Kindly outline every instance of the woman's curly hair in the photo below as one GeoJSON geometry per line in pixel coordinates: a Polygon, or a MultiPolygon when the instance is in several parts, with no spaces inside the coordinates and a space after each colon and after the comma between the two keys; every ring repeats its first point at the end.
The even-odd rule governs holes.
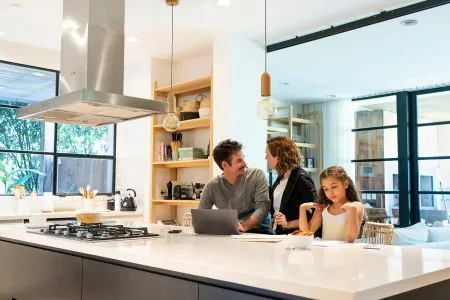
{"type": "Polygon", "coordinates": [[[279,175],[284,175],[284,173],[299,166],[300,164],[299,148],[295,144],[292,139],[282,136],[270,138],[267,142],[267,146],[272,156],[277,157],[277,164],[275,168],[279,175]]]}

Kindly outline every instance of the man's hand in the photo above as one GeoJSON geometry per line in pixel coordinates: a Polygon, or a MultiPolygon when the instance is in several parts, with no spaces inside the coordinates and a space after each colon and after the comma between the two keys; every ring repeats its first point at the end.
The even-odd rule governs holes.
{"type": "Polygon", "coordinates": [[[242,224],[240,223],[238,223],[238,230],[241,232],[246,232],[246,230],[242,224]]]}
{"type": "Polygon", "coordinates": [[[279,212],[275,214],[275,221],[277,225],[281,225],[283,228],[287,228],[287,222],[286,218],[284,214],[280,212],[279,212]]]}

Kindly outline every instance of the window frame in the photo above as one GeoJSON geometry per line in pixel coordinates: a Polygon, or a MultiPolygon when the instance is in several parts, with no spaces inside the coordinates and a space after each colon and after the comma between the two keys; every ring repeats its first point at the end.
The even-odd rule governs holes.
{"type": "MultiPolygon", "coordinates": [[[[96,195],[111,195],[114,193],[116,185],[115,181],[116,177],[116,160],[117,124],[113,124],[113,132],[114,136],[113,141],[113,148],[112,155],[98,155],[84,154],[62,153],[57,152],[58,130],[58,123],[54,123],[55,125],[53,136],[53,152],[43,151],[20,150],[6,149],[0,149],[0,153],[25,154],[47,155],[53,157],[53,165],[52,194],[58,196],[78,196],[79,193],[57,193],[58,167],[58,158],[70,158],[93,159],[101,159],[112,160],[112,191],[99,193],[96,195]]],[[[59,83],[60,71],[51,69],[34,66],[12,62],[0,60],[0,64],[8,64],[21,67],[49,72],[54,72],[56,76],[55,85],[55,96],[59,96],[59,83]]],[[[21,106],[5,104],[0,104],[0,108],[16,109],[21,107],[21,106]]],[[[0,196],[8,196],[13,194],[0,194],[0,196]]]]}
{"type": "MultiPolygon", "coordinates": [[[[352,129],[353,132],[368,130],[381,129],[397,128],[398,159],[359,159],[351,160],[352,163],[362,162],[398,160],[398,182],[399,190],[394,192],[399,194],[399,227],[405,227],[422,221],[421,220],[420,212],[421,206],[420,199],[421,195],[450,195],[450,191],[420,191],[419,170],[419,162],[425,160],[435,160],[450,159],[450,156],[432,156],[420,157],[418,151],[418,132],[420,127],[428,126],[449,125],[450,121],[445,121],[425,123],[418,123],[418,96],[423,95],[450,91],[450,86],[442,86],[442,87],[383,94],[352,99],[352,101],[361,101],[383,97],[392,96],[396,96],[397,106],[397,126],[381,126],[370,128],[364,128],[352,129]]],[[[389,194],[394,191],[370,191],[362,190],[361,193],[370,193],[389,194]]]]}

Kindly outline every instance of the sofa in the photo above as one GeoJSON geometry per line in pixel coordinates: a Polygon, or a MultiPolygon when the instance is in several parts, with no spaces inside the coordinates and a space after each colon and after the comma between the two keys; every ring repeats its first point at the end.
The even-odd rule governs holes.
{"type": "Polygon", "coordinates": [[[430,227],[422,223],[418,223],[411,226],[403,228],[395,228],[394,231],[392,243],[394,245],[408,246],[412,247],[431,248],[450,250],[450,226],[442,227],[430,227]]]}

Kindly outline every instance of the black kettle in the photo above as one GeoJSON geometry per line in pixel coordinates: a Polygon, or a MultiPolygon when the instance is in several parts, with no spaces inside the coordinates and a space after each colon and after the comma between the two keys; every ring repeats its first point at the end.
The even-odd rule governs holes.
{"type": "Polygon", "coordinates": [[[121,211],[136,211],[137,206],[136,203],[135,199],[136,197],[136,192],[134,189],[128,188],[125,193],[125,197],[122,202],[121,205],[121,211]],[[130,192],[133,192],[134,196],[133,195],[132,197],[130,192]]]}

